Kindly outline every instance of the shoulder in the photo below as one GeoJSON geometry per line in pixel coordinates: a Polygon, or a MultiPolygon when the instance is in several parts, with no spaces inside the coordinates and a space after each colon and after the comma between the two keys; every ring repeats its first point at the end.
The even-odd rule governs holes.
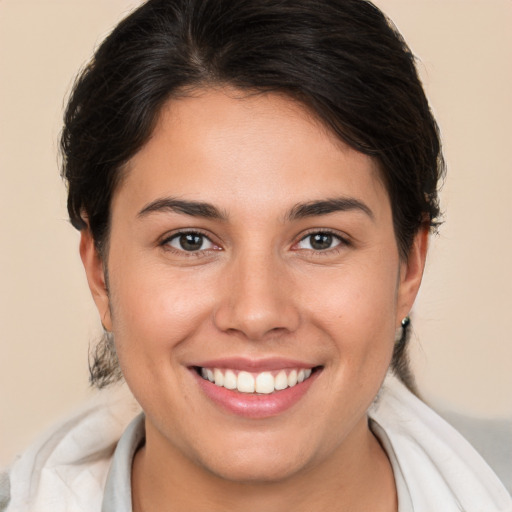
{"type": "Polygon", "coordinates": [[[369,411],[374,431],[388,452],[392,451],[392,456],[402,475],[414,506],[414,510],[423,511],[433,510],[477,512],[512,512],[512,499],[497,477],[478,453],[458,432],[420,400],[406,389],[404,385],[393,375],[388,375],[376,400],[369,411]]]}
{"type": "Polygon", "coordinates": [[[118,441],[127,425],[140,410],[131,395],[123,388],[113,391],[100,392],[73,415],[66,418],[45,434],[16,459],[12,466],[0,476],[0,512],[27,512],[35,510],[39,512],[83,511],[92,512],[100,510],[104,487],[112,456],[118,441]]]}

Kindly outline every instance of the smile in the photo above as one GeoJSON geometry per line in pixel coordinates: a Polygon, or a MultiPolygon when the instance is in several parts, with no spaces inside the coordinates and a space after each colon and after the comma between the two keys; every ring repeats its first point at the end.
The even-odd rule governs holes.
{"type": "Polygon", "coordinates": [[[275,371],[265,371],[258,373],[222,368],[214,368],[198,367],[198,373],[203,379],[229,390],[235,390],[241,393],[254,394],[270,394],[293,387],[301,383],[310,378],[313,370],[309,368],[284,369],[275,371]]]}
{"type": "Polygon", "coordinates": [[[213,406],[219,406],[221,411],[248,419],[263,419],[277,416],[299,404],[323,372],[324,367],[308,363],[277,357],[253,360],[241,357],[230,357],[198,362],[188,367],[195,379],[201,393],[213,406]]]}

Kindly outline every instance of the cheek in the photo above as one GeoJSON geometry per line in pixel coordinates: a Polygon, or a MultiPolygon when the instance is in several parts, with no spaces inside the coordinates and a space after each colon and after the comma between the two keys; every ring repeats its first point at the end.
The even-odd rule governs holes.
{"type": "Polygon", "coordinates": [[[317,275],[311,276],[310,282],[305,284],[304,288],[316,289],[316,294],[308,301],[328,323],[343,325],[351,325],[379,333],[379,328],[390,321],[394,327],[394,316],[396,309],[396,278],[397,271],[394,267],[381,269],[369,265],[356,268],[346,268],[338,269],[334,272],[328,272],[321,276],[317,275]]]}
{"type": "Polygon", "coordinates": [[[395,332],[396,300],[396,282],[395,277],[397,270],[392,266],[379,269],[377,265],[372,265],[349,269],[345,268],[320,278],[318,275],[308,284],[317,290],[313,300],[301,300],[305,304],[310,304],[309,311],[312,321],[328,334],[341,361],[352,371],[362,371],[369,366],[387,366],[393,347],[395,332]]]}
{"type": "Polygon", "coordinates": [[[112,276],[111,287],[112,295],[113,325],[120,357],[125,350],[142,354],[148,359],[160,360],[161,352],[176,346],[193,334],[208,317],[211,301],[210,287],[206,278],[198,273],[176,272],[171,273],[163,266],[152,265],[140,268],[135,272],[130,272],[120,266],[116,274],[112,276]]]}

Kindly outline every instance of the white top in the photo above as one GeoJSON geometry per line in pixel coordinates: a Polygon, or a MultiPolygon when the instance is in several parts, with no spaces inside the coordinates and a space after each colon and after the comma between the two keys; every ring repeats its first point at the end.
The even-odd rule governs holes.
{"type": "MultiPolygon", "coordinates": [[[[144,439],[144,417],[132,399],[118,394],[112,398],[111,394],[97,400],[37,442],[15,461],[8,474],[0,475],[0,512],[131,512],[131,497],[130,474],[133,455],[144,439]]],[[[376,400],[368,412],[371,428],[381,442],[389,457],[395,476],[400,512],[512,512],[512,499],[489,467],[471,446],[450,426],[422,402],[409,392],[395,376],[388,375],[376,400]]]]}

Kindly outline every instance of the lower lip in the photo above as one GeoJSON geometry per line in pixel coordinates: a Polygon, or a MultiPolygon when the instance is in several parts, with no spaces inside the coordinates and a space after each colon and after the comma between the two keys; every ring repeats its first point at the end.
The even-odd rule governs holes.
{"type": "Polygon", "coordinates": [[[201,389],[209,399],[229,412],[239,416],[254,419],[267,418],[276,416],[291,408],[304,396],[318,376],[321,371],[316,371],[306,380],[293,386],[280,391],[276,391],[270,394],[255,394],[243,393],[233,390],[229,390],[202,378],[195,370],[191,370],[195,376],[201,389]]]}

